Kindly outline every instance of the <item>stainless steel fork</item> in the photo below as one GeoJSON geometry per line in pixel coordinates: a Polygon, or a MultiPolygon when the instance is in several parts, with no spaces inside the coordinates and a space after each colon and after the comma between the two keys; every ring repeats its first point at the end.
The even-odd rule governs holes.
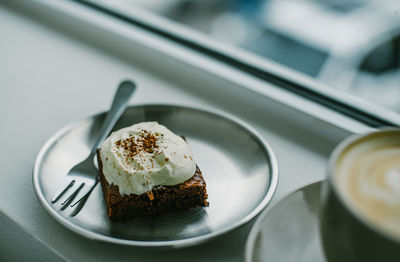
{"type": "Polygon", "coordinates": [[[136,87],[134,83],[130,81],[122,81],[119,86],[114,97],[111,108],[107,114],[96,140],[88,157],[83,161],[72,168],[65,177],[62,183],[54,195],[52,202],[53,204],[60,200],[68,192],[73,192],[65,198],[61,204],[61,210],[66,209],[69,205],[72,207],[77,206],[71,214],[71,217],[77,215],[84,205],[90,194],[97,184],[99,180],[98,171],[94,163],[97,149],[110,132],[115,124],[127,107],[128,102],[136,87]],[[70,205],[75,199],[79,199],[71,205],[70,205]]]}

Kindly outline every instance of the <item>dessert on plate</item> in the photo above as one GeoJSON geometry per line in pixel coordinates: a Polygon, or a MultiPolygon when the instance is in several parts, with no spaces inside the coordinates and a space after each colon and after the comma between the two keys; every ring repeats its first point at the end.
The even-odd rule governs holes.
{"type": "Polygon", "coordinates": [[[146,215],[160,214],[173,211],[208,206],[207,198],[206,183],[199,168],[193,158],[190,148],[184,139],[176,135],[164,126],[154,122],[142,122],[114,132],[106,139],[98,150],[97,155],[99,165],[100,179],[109,218],[113,220],[118,220],[146,215]]]}

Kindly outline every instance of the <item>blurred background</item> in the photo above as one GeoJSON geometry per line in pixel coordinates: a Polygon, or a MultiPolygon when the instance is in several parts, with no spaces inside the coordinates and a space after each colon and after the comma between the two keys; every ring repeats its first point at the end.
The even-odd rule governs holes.
{"type": "Polygon", "coordinates": [[[259,56],[267,58],[318,79],[334,88],[338,88],[359,97],[384,106],[400,113],[400,0],[146,0],[118,0],[130,5],[143,8],[208,35],[221,42],[231,45],[238,46],[259,56]]]}

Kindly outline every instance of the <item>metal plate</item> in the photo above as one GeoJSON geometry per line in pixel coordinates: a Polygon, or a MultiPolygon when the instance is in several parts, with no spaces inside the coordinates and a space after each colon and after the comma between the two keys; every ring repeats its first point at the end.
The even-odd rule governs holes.
{"type": "Polygon", "coordinates": [[[312,262],[320,262],[325,261],[320,241],[319,230],[319,219],[321,182],[316,182],[293,192],[262,213],[253,226],[246,243],[246,262],[259,261],[312,262]]]}
{"type": "Polygon", "coordinates": [[[209,207],[155,216],[151,216],[119,222],[113,222],[108,219],[100,185],[93,191],[84,208],[76,217],[70,217],[72,209],[60,210],[60,204],[52,205],[50,200],[58,186],[69,169],[88,155],[96,133],[99,129],[104,113],[66,127],[53,136],[42,148],[36,160],[33,173],[33,183],[38,198],[46,210],[63,225],[86,237],[115,243],[138,246],[184,246],[196,244],[231,230],[247,222],[259,213],[270,201],[277,187],[278,175],[277,162],[271,149],[265,141],[248,125],[230,116],[209,112],[203,110],[173,105],[142,105],[128,108],[116,125],[114,130],[144,121],[158,121],[177,134],[185,136],[206,181],[209,198],[209,207]]]}

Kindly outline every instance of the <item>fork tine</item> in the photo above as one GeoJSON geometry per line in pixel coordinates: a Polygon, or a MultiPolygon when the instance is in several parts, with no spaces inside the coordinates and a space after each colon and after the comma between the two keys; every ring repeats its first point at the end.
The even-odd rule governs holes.
{"type": "Polygon", "coordinates": [[[81,194],[81,197],[74,203],[69,207],[74,207],[76,205],[82,200],[90,195],[93,190],[96,186],[100,179],[99,176],[97,176],[94,184],[85,192],[83,193],[85,194],[81,194]]]}
{"type": "Polygon", "coordinates": [[[97,176],[96,181],[94,184],[86,194],[73,204],[70,206],[73,207],[78,204],[79,204],[70,215],[72,217],[76,216],[81,210],[85,204],[91,193],[98,183],[100,179],[97,176]]]}
{"type": "Polygon", "coordinates": [[[84,178],[80,177],[82,178],[77,178],[77,181],[78,183],[85,182],[85,186],[76,196],[74,201],[70,203],[71,206],[71,204],[73,205],[83,198],[89,193],[96,183],[96,178],[84,178]]]}
{"type": "Polygon", "coordinates": [[[68,185],[67,185],[63,190],[61,186],[61,188],[55,195],[56,196],[52,199],[51,203],[53,203],[53,204],[57,202],[74,184],[75,182],[75,180],[71,180],[73,181],[70,181],[68,185]],[[62,191],[60,192],[59,192],[60,190],[62,191]]]}
{"type": "Polygon", "coordinates": [[[62,202],[61,206],[62,204],[61,210],[64,210],[75,198],[78,194],[80,190],[84,187],[85,183],[83,182],[64,202],[62,202]]]}

